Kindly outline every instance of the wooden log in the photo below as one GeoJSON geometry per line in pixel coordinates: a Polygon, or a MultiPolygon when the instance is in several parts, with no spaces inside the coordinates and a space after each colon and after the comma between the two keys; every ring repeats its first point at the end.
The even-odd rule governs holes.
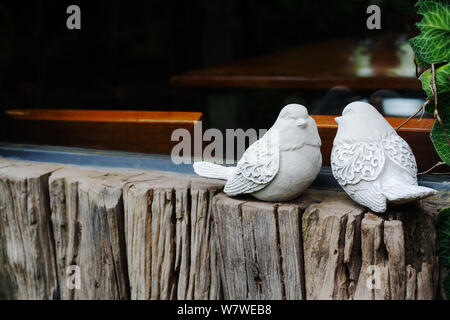
{"type": "Polygon", "coordinates": [[[50,178],[50,192],[52,215],[52,222],[55,238],[56,256],[60,286],[61,299],[126,299],[130,296],[127,272],[124,232],[122,189],[125,183],[139,173],[111,173],[87,170],[86,168],[70,168],[54,172],[50,178]],[[79,288],[70,285],[70,268],[78,268],[80,284],[79,288]]]}
{"type": "Polygon", "coordinates": [[[57,167],[52,165],[40,164],[13,165],[11,161],[0,169],[0,297],[7,299],[58,299],[58,283],[54,253],[54,248],[51,230],[49,198],[48,193],[48,177],[57,167]]]}
{"type": "Polygon", "coordinates": [[[216,231],[216,237],[223,290],[225,299],[305,299],[303,263],[303,252],[301,233],[300,215],[306,204],[312,201],[307,195],[296,202],[287,204],[280,204],[264,202],[259,202],[253,199],[241,199],[231,198],[220,192],[213,200],[213,214],[216,231]]]}
{"type": "Polygon", "coordinates": [[[280,248],[282,258],[282,267],[283,281],[285,285],[285,298],[288,300],[302,299],[305,295],[304,286],[298,284],[304,283],[303,256],[303,251],[301,231],[301,208],[282,204],[278,208],[278,221],[280,248]]]}
{"type": "Polygon", "coordinates": [[[305,265],[305,282],[307,299],[348,299],[350,293],[355,287],[355,275],[358,269],[359,253],[357,249],[359,243],[358,230],[363,210],[349,201],[325,201],[319,204],[314,204],[307,209],[303,217],[303,241],[305,265]]]}
{"type": "Polygon", "coordinates": [[[11,162],[6,159],[2,158],[0,158],[0,168],[2,168],[7,167],[12,165],[11,162]]]}
{"type": "MultiPolygon", "coordinates": [[[[178,299],[211,299],[216,300],[221,298],[221,286],[218,262],[219,262],[216,253],[216,238],[212,218],[212,201],[215,194],[224,187],[223,181],[209,182],[202,179],[192,179],[188,196],[190,191],[190,202],[191,207],[190,214],[190,250],[189,284],[186,296],[179,291],[178,299]]],[[[181,264],[179,270],[181,270],[181,264]]]]}
{"type": "MultiPolygon", "coordinates": [[[[211,217],[211,204],[214,194],[223,186],[223,182],[211,181],[166,173],[119,173],[115,170],[104,170],[65,166],[61,169],[53,168],[41,175],[37,165],[27,163],[13,172],[8,161],[1,161],[1,165],[10,176],[19,171],[29,180],[36,176],[41,178],[43,185],[40,191],[46,198],[44,213],[47,229],[43,231],[52,240],[46,245],[51,249],[39,248],[34,255],[45,257],[43,250],[51,252],[52,256],[46,260],[54,265],[53,274],[55,278],[52,297],[64,299],[124,299],[128,298],[183,299],[216,299],[221,297],[220,282],[211,217]],[[80,289],[74,288],[71,277],[74,268],[79,268],[80,289]],[[125,234],[130,241],[126,247],[125,234]],[[122,200],[123,188],[126,205],[122,200]],[[30,166],[30,170],[22,170],[26,166],[30,166]],[[125,222],[124,207],[127,211],[125,222]],[[127,257],[130,263],[128,268],[127,257]]],[[[16,254],[14,250],[3,254],[11,241],[2,238],[0,242],[2,264],[3,268],[0,273],[1,284],[0,297],[5,298],[30,297],[25,294],[28,289],[16,284],[6,259],[16,254]]],[[[24,286],[34,280],[34,275],[22,273],[24,286]]],[[[10,201],[15,195],[2,199],[2,206],[10,201]]],[[[15,214],[17,210],[12,208],[6,213],[15,214]]],[[[10,229],[10,225],[2,224],[5,228],[10,229]]],[[[2,182],[11,180],[5,177],[2,182]]]]}
{"type": "Polygon", "coordinates": [[[68,167],[56,171],[49,177],[49,188],[52,226],[55,244],[55,253],[58,271],[60,298],[66,300],[70,300],[75,298],[75,290],[72,283],[68,277],[72,274],[71,266],[79,266],[79,258],[82,226],[80,213],[79,192],[79,183],[82,177],[101,177],[104,173],[96,171],[74,167],[68,167]]]}
{"type": "Polygon", "coordinates": [[[155,176],[128,183],[124,189],[124,195],[128,268],[132,299],[220,299],[220,284],[215,247],[214,236],[211,219],[211,205],[212,199],[217,190],[223,186],[222,182],[207,182],[201,179],[191,179],[174,175],[161,177],[155,176]]]}
{"type": "Polygon", "coordinates": [[[442,195],[409,205],[391,206],[386,214],[376,215],[357,205],[340,192],[323,190],[309,190],[297,200],[285,203],[260,202],[250,197],[231,198],[219,192],[224,182],[168,173],[86,168],[4,160],[0,158],[0,299],[7,299],[327,299],[436,299],[439,274],[436,253],[434,217],[441,207],[448,206],[448,198],[442,195]],[[73,288],[73,269],[79,268],[80,289],[73,288]]]}
{"type": "Polygon", "coordinates": [[[325,200],[321,203],[313,205],[307,209],[303,217],[303,226],[306,294],[308,299],[393,299],[397,300],[410,299],[432,299],[436,297],[438,270],[436,255],[435,232],[433,222],[433,213],[426,210],[418,204],[405,205],[391,208],[388,213],[378,216],[363,209],[349,200],[342,199],[338,201],[325,200]],[[351,257],[347,254],[351,251],[351,257]]]}

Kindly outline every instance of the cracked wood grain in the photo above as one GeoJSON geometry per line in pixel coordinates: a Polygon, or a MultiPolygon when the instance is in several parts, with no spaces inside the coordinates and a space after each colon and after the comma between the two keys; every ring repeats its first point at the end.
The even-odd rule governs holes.
{"type": "Polygon", "coordinates": [[[280,204],[256,201],[252,199],[233,199],[220,192],[214,199],[213,206],[214,211],[213,215],[217,234],[217,244],[224,297],[226,299],[304,299],[303,250],[301,243],[301,219],[302,207],[311,200],[307,197],[302,200],[288,204],[280,204]]]}
{"type": "Polygon", "coordinates": [[[126,299],[130,297],[127,271],[124,232],[122,189],[127,181],[135,177],[139,173],[112,173],[75,167],[69,167],[54,172],[49,179],[53,232],[55,236],[56,258],[58,268],[59,290],[62,299],[126,299]],[[70,286],[68,268],[72,266],[78,266],[80,273],[81,288],[76,290],[70,286]]]}
{"type": "Polygon", "coordinates": [[[432,299],[436,297],[438,273],[438,267],[436,255],[435,232],[433,221],[433,210],[418,203],[393,207],[385,214],[379,216],[369,212],[348,200],[343,199],[330,201],[325,200],[308,208],[303,217],[303,226],[306,293],[308,299],[403,300],[432,299]]]}
{"type": "Polygon", "coordinates": [[[391,206],[386,214],[376,215],[355,204],[340,192],[328,190],[309,190],[297,200],[284,203],[259,202],[249,197],[231,198],[220,192],[224,182],[162,172],[149,172],[35,163],[0,158],[0,299],[308,299],[435,299],[438,288],[439,273],[446,274],[438,268],[434,217],[441,207],[448,205],[448,199],[434,198],[407,205],[391,206]],[[80,268],[81,289],[75,290],[68,287],[68,268],[75,265],[80,268]],[[373,285],[374,269],[378,274],[376,286],[366,286],[370,281],[373,285]]]}
{"type": "Polygon", "coordinates": [[[202,179],[174,176],[170,177],[150,177],[146,180],[128,183],[124,189],[127,254],[132,299],[220,299],[220,285],[214,237],[214,230],[212,226],[211,205],[214,194],[222,187],[223,183],[208,182],[202,179]]]}
{"type": "Polygon", "coordinates": [[[48,179],[52,171],[57,170],[56,166],[44,164],[29,164],[23,165],[19,163],[15,165],[10,163],[0,169],[0,297],[5,299],[36,300],[58,298],[58,284],[53,241],[51,230],[48,188],[48,179]]]}

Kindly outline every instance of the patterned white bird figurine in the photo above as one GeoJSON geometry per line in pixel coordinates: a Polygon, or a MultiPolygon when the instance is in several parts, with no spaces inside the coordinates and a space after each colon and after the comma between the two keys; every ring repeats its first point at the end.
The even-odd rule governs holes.
{"type": "Polygon", "coordinates": [[[333,147],[331,155],[331,164],[333,175],[346,192],[353,200],[375,212],[381,213],[386,211],[387,201],[398,203],[408,202],[436,194],[434,189],[418,186],[416,160],[409,146],[375,108],[371,104],[360,102],[353,102],[346,106],[342,113],[342,116],[335,119],[338,124],[338,131],[333,143],[333,147]]]}
{"type": "Polygon", "coordinates": [[[275,123],[262,138],[258,140],[249,147],[238,162],[236,167],[226,167],[206,162],[194,162],[194,170],[199,176],[228,180],[223,191],[231,196],[242,194],[251,194],[259,200],[270,201],[287,201],[295,198],[308,188],[315,179],[321,168],[322,158],[320,150],[321,142],[315,121],[309,116],[306,108],[298,104],[289,104],[282,109],[275,123]]]}

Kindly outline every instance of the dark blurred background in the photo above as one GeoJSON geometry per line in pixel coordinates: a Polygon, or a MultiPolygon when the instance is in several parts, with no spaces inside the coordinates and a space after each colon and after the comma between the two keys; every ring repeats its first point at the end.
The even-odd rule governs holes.
{"type": "MultiPolygon", "coordinates": [[[[87,1],[1,0],[0,5],[0,108],[72,108],[162,110],[193,110],[205,112],[211,124],[218,126],[264,127],[270,124],[283,105],[289,102],[307,103],[313,107],[318,106],[327,94],[326,90],[277,89],[204,89],[174,88],[170,82],[171,75],[226,63],[312,42],[351,36],[366,38],[381,33],[397,32],[412,35],[416,32],[412,28],[416,19],[413,0],[392,1],[280,0],[275,1],[235,0],[220,1],[204,0],[173,1],[169,0],[130,1],[116,0],[87,1]],[[378,4],[382,10],[382,30],[368,30],[366,26],[366,8],[371,4],[378,4]],[[67,30],[66,25],[66,9],[71,3],[81,6],[82,30],[67,30]],[[224,114],[229,115],[227,121],[222,120],[224,114]]],[[[352,91],[346,99],[350,100],[370,96],[372,92],[352,91]]],[[[420,95],[420,92],[400,92],[399,95],[420,95]]]]}

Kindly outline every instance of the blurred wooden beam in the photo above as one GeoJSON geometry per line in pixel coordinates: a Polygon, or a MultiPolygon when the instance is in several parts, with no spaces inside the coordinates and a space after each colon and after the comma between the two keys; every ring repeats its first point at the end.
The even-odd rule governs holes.
{"type": "MultiPolygon", "coordinates": [[[[14,109],[6,111],[7,141],[12,142],[66,146],[148,153],[169,154],[177,141],[171,141],[171,135],[174,129],[186,128],[194,138],[194,122],[202,120],[202,112],[171,112],[137,111],[85,110],[51,109],[14,109]]],[[[429,135],[435,119],[413,119],[400,129],[399,133],[409,144],[416,157],[419,171],[426,170],[439,161],[439,157],[434,149],[429,135]]],[[[322,142],[323,165],[329,166],[332,146],[337,129],[337,124],[333,119],[337,116],[323,115],[312,115],[317,123],[322,142]]],[[[403,122],[405,118],[385,118],[395,128],[403,122]]],[[[448,167],[442,169],[448,172],[448,167]]]]}
{"type": "Polygon", "coordinates": [[[177,141],[171,141],[171,135],[174,130],[180,128],[187,129],[194,137],[194,122],[202,120],[202,113],[198,112],[134,111],[88,110],[53,109],[14,109],[6,111],[6,141],[14,142],[90,148],[161,154],[169,154],[177,141]]]}
{"type": "Polygon", "coordinates": [[[277,52],[232,62],[228,64],[199,69],[171,76],[171,84],[178,87],[201,88],[288,88],[311,89],[329,89],[336,86],[343,86],[355,89],[396,89],[421,90],[420,81],[416,78],[414,62],[397,43],[405,37],[398,34],[386,34],[371,38],[372,44],[367,43],[356,38],[348,38],[336,39],[302,45],[277,52]]]}

